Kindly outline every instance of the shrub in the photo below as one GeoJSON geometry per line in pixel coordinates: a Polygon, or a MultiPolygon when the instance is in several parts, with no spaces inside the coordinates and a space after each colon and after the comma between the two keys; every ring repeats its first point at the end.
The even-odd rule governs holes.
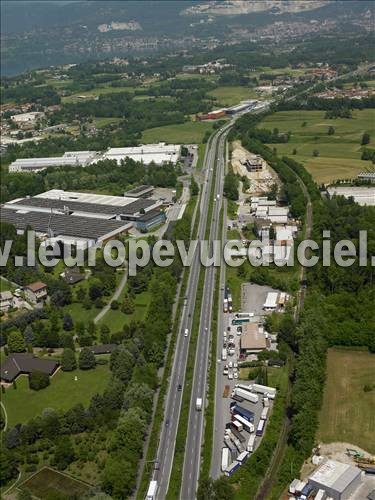
{"type": "Polygon", "coordinates": [[[48,374],[38,371],[33,371],[29,376],[29,385],[30,389],[38,391],[46,387],[50,384],[50,379],[48,374]]]}

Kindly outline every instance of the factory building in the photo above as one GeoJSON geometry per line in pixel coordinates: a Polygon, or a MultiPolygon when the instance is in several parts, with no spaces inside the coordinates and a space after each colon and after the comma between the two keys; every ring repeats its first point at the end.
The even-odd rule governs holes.
{"type": "Polygon", "coordinates": [[[128,197],[137,198],[147,198],[151,196],[153,194],[154,188],[153,186],[146,185],[143,185],[136,187],[124,193],[124,196],[128,197]]]}
{"type": "Polygon", "coordinates": [[[81,151],[79,152],[69,152],[60,157],[34,158],[25,158],[16,160],[9,165],[9,172],[17,172],[21,173],[26,172],[38,172],[50,167],[84,167],[90,164],[99,153],[92,151],[81,151]]]}
{"type": "Polygon", "coordinates": [[[346,500],[354,493],[361,483],[361,470],[357,467],[332,460],[329,460],[320,466],[309,478],[309,484],[318,490],[321,489],[325,491],[328,496],[335,500],[346,500]]]}
{"type": "Polygon", "coordinates": [[[101,159],[115,160],[120,165],[122,161],[128,158],[138,162],[141,162],[146,165],[153,163],[157,165],[162,165],[168,163],[176,164],[179,160],[181,155],[181,145],[160,143],[158,144],[148,144],[135,147],[117,148],[109,148],[103,155],[101,159]]]}
{"type": "Polygon", "coordinates": [[[140,227],[148,228],[156,225],[165,220],[165,215],[161,210],[162,202],[158,200],[101,195],[86,193],[67,192],[62,190],[52,190],[33,197],[21,198],[8,202],[1,207],[0,214],[1,220],[15,225],[18,231],[23,232],[29,225],[42,238],[48,238],[63,244],[69,244],[73,243],[80,247],[100,245],[106,241],[125,233],[140,221],[140,227]]]}

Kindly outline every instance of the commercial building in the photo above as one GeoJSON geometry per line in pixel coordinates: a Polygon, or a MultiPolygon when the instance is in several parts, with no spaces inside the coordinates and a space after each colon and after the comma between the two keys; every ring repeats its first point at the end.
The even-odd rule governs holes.
{"type": "Polygon", "coordinates": [[[163,224],[166,220],[166,216],[164,211],[156,209],[148,212],[140,216],[136,221],[136,227],[142,232],[147,232],[154,227],[160,224],[163,224]]]}
{"type": "Polygon", "coordinates": [[[337,196],[342,196],[346,198],[353,198],[355,202],[362,206],[375,206],[375,187],[363,186],[357,186],[359,187],[351,186],[337,186],[333,187],[328,187],[327,191],[330,197],[337,196]]]}
{"type": "Polygon", "coordinates": [[[357,175],[358,179],[365,181],[370,181],[371,183],[375,183],[375,171],[373,172],[362,172],[357,175]]]}
{"type": "Polygon", "coordinates": [[[135,147],[117,148],[109,148],[103,155],[101,159],[115,160],[120,165],[122,161],[128,158],[138,162],[141,162],[146,165],[153,163],[157,165],[162,165],[168,163],[176,164],[179,160],[181,155],[181,145],[160,143],[158,144],[148,144],[135,147]]]}
{"type": "Polygon", "coordinates": [[[114,196],[86,193],[71,192],[60,190],[51,190],[33,197],[22,198],[13,200],[3,205],[0,210],[0,219],[16,226],[21,233],[29,226],[42,238],[49,238],[48,242],[54,241],[66,244],[82,245],[82,248],[99,245],[108,240],[126,233],[140,220],[140,226],[148,228],[156,225],[165,220],[165,216],[161,209],[163,203],[159,200],[114,196]]]}
{"type": "Polygon", "coordinates": [[[315,488],[324,490],[328,496],[335,500],[345,500],[349,498],[361,484],[361,470],[357,467],[332,460],[329,460],[320,466],[309,478],[309,483],[315,488]]]}
{"type": "Polygon", "coordinates": [[[154,187],[149,185],[142,185],[137,187],[136,187],[124,193],[125,198],[126,197],[139,198],[146,198],[150,197],[153,193],[154,189],[154,187]]]}
{"type": "Polygon", "coordinates": [[[29,123],[35,123],[36,121],[44,116],[44,112],[28,112],[26,113],[22,113],[16,114],[11,116],[12,121],[18,124],[29,123]]]}
{"type": "Polygon", "coordinates": [[[84,167],[90,164],[98,155],[98,153],[94,151],[79,151],[75,152],[66,152],[63,156],[59,157],[33,158],[25,158],[16,160],[9,165],[9,172],[13,173],[17,172],[21,173],[26,172],[38,172],[51,167],[57,168],[60,167],[84,167]]]}
{"type": "Polygon", "coordinates": [[[1,365],[1,381],[7,383],[12,383],[19,375],[24,374],[28,375],[36,371],[42,372],[48,374],[50,377],[56,371],[60,364],[56,360],[38,358],[32,354],[20,353],[14,353],[9,355],[1,365]]]}
{"type": "Polygon", "coordinates": [[[266,341],[263,329],[259,327],[258,323],[244,323],[242,326],[242,332],[240,340],[240,353],[243,355],[248,355],[252,353],[257,353],[267,348],[266,341]]]}
{"type": "Polygon", "coordinates": [[[199,121],[208,120],[213,120],[225,117],[227,109],[226,108],[222,108],[222,109],[215,110],[205,114],[197,115],[197,117],[196,117],[199,121]]]}

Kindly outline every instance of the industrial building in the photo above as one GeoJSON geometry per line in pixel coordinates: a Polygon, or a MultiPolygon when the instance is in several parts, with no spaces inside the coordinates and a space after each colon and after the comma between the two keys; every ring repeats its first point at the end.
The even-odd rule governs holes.
{"type": "Polygon", "coordinates": [[[38,172],[50,167],[84,167],[90,164],[98,155],[98,153],[94,151],[81,151],[77,152],[66,152],[63,156],[59,157],[35,158],[25,158],[16,160],[9,165],[9,172],[13,173],[17,172],[21,173],[26,172],[38,172]]]}
{"type": "Polygon", "coordinates": [[[358,174],[357,178],[364,181],[368,181],[372,183],[375,183],[375,171],[373,172],[366,172],[366,171],[358,174]]]}
{"type": "Polygon", "coordinates": [[[165,215],[161,210],[162,202],[149,199],[101,195],[87,193],[69,192],[61,190],[51,190],[33,197],[20,198],[6,203],[0,208],[0,219],[16,226],[17,230],[23,232],[29,225],[42,238],[51,238],[61,243],[71,244],[76,241],[84,247],[89,246],[100,245],[104,242],[127,232],[135,225],[140,229],[147,230],[165,220],[165,215]]]}
{"type": "Polygon", "coordinates": [[[117,148],[109,148],[100,159],[115,160],[120,165],[122,161],[128,158],[138,162],[141,162],[146,165],[153,163],[157,165],[162,165],[168,163],[176,164],[179,160],[181,155],[181,145],[160,143],[158,144],[148,144],[135,147],[117,148]]]}
{"type": "Polygon", "coordinates": [[[328,496],[335,500],[347,500],[361,484],[361,470],[357,467],[333,460],[329,460],[320,466],[309,478],[308,483],[316,489],[321,489],[325,491],[328,496]]]}
{"type": "Polygon", "coordinates": [[[153,195],[154,187],[149,185],[142,185],[137,187],[136,187],[124,193],[125,198],[126,197],[139,198],[147,198],[153,195]]]}
{"type": "Polygon", "coordinates": [[[353,198],[355,202],[362,206],[375,206],[375,187],[365,186],[334,186],[328,188],[327,191],[330,197],[337,196],[342,196],[346,198],[353,198]]]}
{"type": "Polygon", "coordinates": [[[240,353],[243,355],[248,355],[252,353],[256,353],[266,349],[267,346],[263,328],[259,327],[257,323],[251,323],[250,322],[242,324],[242,332],[240,340],[240,353]]]}
{"type": "Polygon", "coordinates": [[[266,300],[263,306],[263,309],[266,311],[274,311],[277,309],[278,301],[278,292],[269,292],[267,295],[266,300]]]}

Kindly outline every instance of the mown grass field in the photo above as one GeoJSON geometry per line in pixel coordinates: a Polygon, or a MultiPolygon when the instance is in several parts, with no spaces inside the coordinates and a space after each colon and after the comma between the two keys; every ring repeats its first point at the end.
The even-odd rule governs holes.
{"type": "Polygon", "coordinates": [[[11,290],[11,286],[9,282],[4,279],[0,278],[0,292],[11,290]]]}
{"type": "Polygon", "coordinates": [[[363,387],[367,384],[375,384],[375,355],[365,351],[356,351],[333,349],[329,349],[327,359],[327,375],[322,408],[320,414],[320,422],[317,439],[325,443],[336,442],[347,442],[360,447],[375,455],[375,389],[370,392],[364,392],[363,387]]]}
{"type": "Polygon", "coordinates": [[[210,95],[216,97],[221,106],[230,106],[241,103],[240,101],[244,100],[257,98],[257,94],[253,89],[242,86],[219,86],[218,88],[213,90],[209,92],[210,95]]]}
{"type": "Polygon", "coordinates": [[[134,93],[134,87],[113,87],[109,85],[105,85],[103,86],[98,86],[93,89],[85,91],[78,92],[77,94],[73,94],[69,96],[62,97],[61,102],[62,100],[62,104],[75,102],[79,101],[83,101],[97,97],[100,95],[108,94],[121,93],[127,92],[130,93],[134,93]],[[78,96],[86,96],[86,100],[81,98],[78,96]]]}
{"type": "Polygon", "coordinates": [[[45,467],[21,484],[19,488],[22,490],[27,490],[31,493],[33,497],[42,498],[46,498],[51,497],[55,498],[66,497],[82,498],[88,492],[89,486],[84,483],[52,469],[45,467]]]}
{"type": "Polygon", "coordinates": [[[155,143],[162,142],[182,144],[197,144],[201,143],[206,132],[212,130],[212,123],[196,122],[194,121],[181,124],[163,126],[145,130],[142,135],[142,142],[147,143],[155,143]]]}
{"type": "Polygon", "coordinates": [[[1,398],[8,415],[8,425],[11,427],[17,424],[26,422],[33,417],[39,415],[46,408],[53,408],[57,410],[67,410],[76,404],[81,403],[85,406],[89,404],[91,397],[96,393],[102,393],[106,387],[110,376],[109,365],[97,365],[95,369],[86,371],[78,370],[71,372],[64,372],[60,370],[51,378],[50,385],[46,388],[39,391],[34,391],[29,389],[27,376],[20,376],[16,382],[16,390],[12,387],[8,388],[1,398]],[[74,381],[76,375],[78,380],[74,381]]]}
{"type": "Polygon", "coordinates": [[[360,110],[353,110],[353,119],[324,119],[325,111],[289,111],[276,113],[265,118],[260,126],[272,130],[277,127],[280,133],[292,132],[289,143],[283,144],[270,144],[271,148],[276,147],[279,155],[287,155],[302,163],[313,176],[318,183],[328,183],[336,179],[353,178],[361,171],[371,166],[370,162],[361,160],[361,139],[364,132],[368,132],[372,138],[368,147],[374,147],[375,141],[375,111],[371,109],[360,110]],[[334,126],[335,134],[329,136],[327,133],[330,126],[334,126]],[[319,151],[319,157],[313,157],[314,149],[319,151]],[[293,149],[297,149],[297,155],[292,155],[293,149]],[[306,125],[302,126],[305,121],[306,125]]]}

